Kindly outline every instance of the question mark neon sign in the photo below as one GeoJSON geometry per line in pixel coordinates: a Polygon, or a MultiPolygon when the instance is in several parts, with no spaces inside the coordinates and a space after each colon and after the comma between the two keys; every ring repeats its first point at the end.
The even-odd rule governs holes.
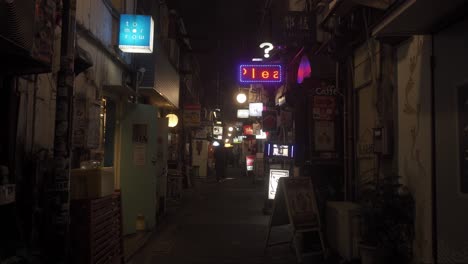
{"type": "Polygon", "coordinates": [[[264,56],[265,58],[269,58],[270,57],[269,52],[274,48],[273,44],[272,44],[268,42],[264,42],[259,45],[260,48],[264,49],[264,54],[265,52],[264,56]]]}

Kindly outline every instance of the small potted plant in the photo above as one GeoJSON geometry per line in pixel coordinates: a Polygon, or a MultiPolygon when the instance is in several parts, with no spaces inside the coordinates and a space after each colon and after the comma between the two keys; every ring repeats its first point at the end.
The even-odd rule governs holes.
{"type": "Polygon", "coordinates": [[[362,264],[387,263],[409,263],[412,256],[412,244],[414,236],[414,201],[412,196],[405,186],[399,183],[399,176],[395,174],[391,174],[367,183],[360,196],[361,210],[361,244],[360,244],[362,264]]]}

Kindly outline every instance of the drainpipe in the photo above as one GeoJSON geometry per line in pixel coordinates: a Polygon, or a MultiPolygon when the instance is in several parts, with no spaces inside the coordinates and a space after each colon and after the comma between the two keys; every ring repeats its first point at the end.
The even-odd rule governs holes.
{"type": "Polygon", "coordinates": [[[75,78],[74,67],[75,40],[76,30],[76,0],[62,0],[62,6],[61,61],[57,79],[56,107],[53,156],[54,160],[54,168],[47,182],[47,213],[45,247],[45,263],[69,263],[69,251],[70,197],[70,183],[72,120],[73,95],[75,78]]]}

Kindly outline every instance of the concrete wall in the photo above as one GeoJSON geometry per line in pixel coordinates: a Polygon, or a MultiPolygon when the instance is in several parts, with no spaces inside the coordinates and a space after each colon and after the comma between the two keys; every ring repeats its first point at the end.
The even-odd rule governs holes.
{"type": "Polygon", "coordinates": [[[356,99],[356,132],[357,144],[356,148],[357,166],[357,177],[356,188],[359,193],[361,185],[373,179],[376,172],[376,158],[373,152],[373,146],[372,129],[377,125],[376,90],[376,83],[373,83],[372,72],[375,80],[380,74],[380,46],[378,42],[372,41],[369,46],[365,43],[355,50],[353,63],[354,71],[354,90],[356,99]],[[372,54],[372,59],[370,59],[369,54],[372,54]]]}
{"type": "Polygon", "coordinates": [[[401,182],[408,187],[415,199],[416,212],[415,227],[414,256],[415,263],[432,263],[432,229],[431,150],[431,104],[430,89],[431,73],[430,69],[431,43],[430,37],[417,36],[395,48],[390,47],[371,40],[369,47],[366,42],[354,52],[354,83],[356,99],[357,173],[357,180],[356,185],[358,193],[362,184],[372,179],[379,168],[379,173],[384,174],[396,172],[402,177],[401,182]],[[388,127],[393,135],[389,136],[395,140],[393,155],[383,158],[378,169],[374,151],[372,128],[379,126],[387,126],[387,124],[394,124],[388,127]],[[372,59],[369,59],[369,54],[373,54],[372,59]]]}
{"type": "Polygon", "coordinates": [[[431,154],[432,150],[431,133],[431,79],[430,58],[432,50],[430,36],[416,36],[397,47],[398,119],[398,171],[402,178],[403,184],[407,185],[410,191],[414,195],[416,211],[414,253],[415,263],[433,263],[432,256],[432,215],[431,182],[432,172],[431,154]]]}
{"type": "Polygon", "coordinates": [[[433,36],[434,54],[434,70],[435,150],[435,162],[436,184],[434,192],[436,193],[437,241],[437,262],[450,264],[463,263],[468,263],[468,191],[467,185],[468,181],[467,136],[467,106],[468,76],[467,72],[468,44],[468,17],[445,28],[433,36]]]}

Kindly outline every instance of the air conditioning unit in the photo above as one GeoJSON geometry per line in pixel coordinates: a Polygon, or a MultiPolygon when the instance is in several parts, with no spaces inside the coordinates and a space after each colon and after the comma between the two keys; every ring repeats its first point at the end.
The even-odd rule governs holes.
{"type": "Polygon", "coordinates": [[[350,261],[359,257],[360,224],[359,209],[359,205],[354,203],[341,201],[327,202],[326,209],[326,231],[327,239],[331,248],[337,252],[341,257],[347,261],[350,261]]]}
{"type": "Polygon", "coordinates": [[[0,3],[0,34],[0,54],[3,60],[9,62],[2,65],[1,70],[17,73],[34,73],[47,72],[51,70],[54,42],[54,32],[56,24],[55,17],[55,1],[15,0],[1,0],[0,3]]]}

